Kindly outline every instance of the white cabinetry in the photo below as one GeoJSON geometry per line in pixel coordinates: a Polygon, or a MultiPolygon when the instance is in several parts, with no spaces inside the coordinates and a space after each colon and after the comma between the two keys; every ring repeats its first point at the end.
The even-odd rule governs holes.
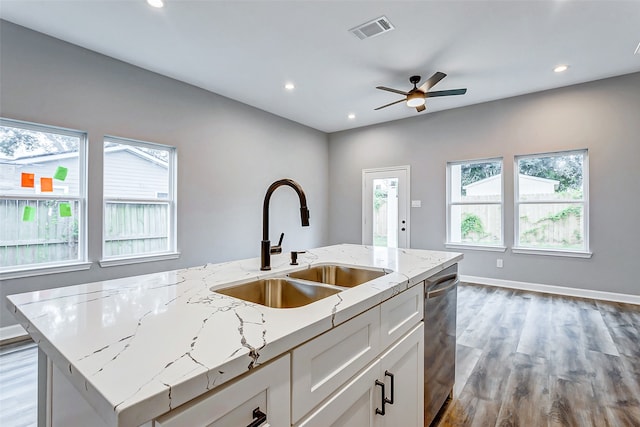
{"type": "Polygon", "coordinates": [[[381,427],[420,426],[423,422],[423,359],[424,325],[421,323],[408,334],[342,387],[317,409],[299,423],[296,427],[325,427],[352,426],[365,427],[370,426],[381,427]],[[382,399],[386,399],[383,406],[382,399]]]}
{"type": "Polygon", "coordinates": [[[423,424],[424,368],[424,326],[422,322],[424,312],[423,285],[417,285],[293,350],[292,355],[292,422],[297,427],[328,426],[375,426],[379,427],[416,426],[423,424]]]}
{"type": "Polygon", "coordinates": [[[379,380],[384,382],[386,395],[390,400],[391,394],[391,386],[393,381],[393,404],[385,403],[385,415],[376,417],[380,426],[390,427],[407,426],[422,426],[424,422],[423,405],[424,397],[424,324],[420,322],[411,332],[385,352],[380,359],[380,367],[379,380]]]}
{"type": "Polygon", "coordinates": [[[281,427],[290,426],[290,355],[286,354],[278,359],[265,365],[227,386],[196,399],[155,420],[155,427],[213,426],[218,427],[236,427],[240,426],[281,427]]]}
{"type": "Polygon", "coordinates": [[[379,343],[380,333],[380,307],[377,306],[322,335],[293,350],[292,355],[292,422],[296,422],[344,383],[348,379],[352,377],[378,355],[381,350],[379,343]]]}
{"type": "MultiPolygon", "coordinates": [[[[217,427],[284,427],[369,426],[382,427],[419,426],[423,424],[424,364],[423,285],[416,285],[281,356],[233,381],[178,407],[144,425],[158,427],[210,426],[217,427]]],[[[71,420],[82,420],[82,425],[94,427],[106,426],[62,374],[50,365],[50,370],[57,397],[49,401],[48,426],[67,426],[71,420]],[[83,402],[85,406],[72,406],[73,401],[83,402]]]]}

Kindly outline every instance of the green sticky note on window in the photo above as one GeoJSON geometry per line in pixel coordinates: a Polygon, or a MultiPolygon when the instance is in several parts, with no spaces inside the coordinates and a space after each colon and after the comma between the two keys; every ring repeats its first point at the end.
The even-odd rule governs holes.
{"type": "Polygon", "coordinates": [[[26,206],[24,207],[23,216],[23,221],[26,222],[31,222],[35,221],[36,214],[36,210],[34,207],[30,206],[26,206]]]}
{"type": "Polygon", "coordinates": [[[68,171],[68,169],[64,167],[58,166],[54,174],[53,178],[55,178],[57,180],[63,181],[66,179],[68,171]]]}
{"type": "Polygon", "coordinates": [[[60,203],[59,206],[59,211],[60,217],[68,217],[72,216],[72,214],[71,207],[69,203],[60,203]]]}

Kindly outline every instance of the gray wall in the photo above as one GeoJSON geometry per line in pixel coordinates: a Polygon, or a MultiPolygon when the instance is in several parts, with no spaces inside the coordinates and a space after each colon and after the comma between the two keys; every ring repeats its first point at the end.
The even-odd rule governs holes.
{"type": "Polygon", "coordinates": [[[206,263],[258,256],[262,231],[262,204],[266,188],[276,179],[287,177],[297,180],[305,189],[311,214],[311,227],[301,228],[297,197],[290,188],[278,189],[271,201],[271,236],[274,241],[281,231],[286,233],[284,250],[292,250],[325,245],[328,232],[328,140],[326,134],[203,90],[135,67],[7,22],[0,21],[0,116],[87,131],[89,138],[89,260],[96,261],[100,258],[102,221],[102,138],[106,134],[177,146],[178,153],[178,245],[182,256],[177,260],[104,268],[96,263],[87,271],[1,281],[0,287],[0,327],[16,323],[5,307],[5,295],[66,285],[186,267],[206,263]]]}
{"type": "Polygon", "coordinates": [[[505,241],[508,248],[514,244],[513,155],[585,148],[589,149],[590,175],[590,239],[593,256],[590,260],[519,254],[487,252],[466,250],[461,272],[467,275],[640,295],[640,285],[633,269],[640,253],[640,83],[640,73],[624,76],[452,110],[420,115],[414,118],[332,134],[329,141],[330,242],[361,243],[361,169],[411,164],[411,199],[422,199],[422,207],[411,210],[411,245],[415,248],[443,250],[446,236],[445,213],[445,174],[447,161],[499,157],[504,158],[505,224],[505,241]],[[496,268],[496,258],[504,258],[504,269],[496,268]]]}

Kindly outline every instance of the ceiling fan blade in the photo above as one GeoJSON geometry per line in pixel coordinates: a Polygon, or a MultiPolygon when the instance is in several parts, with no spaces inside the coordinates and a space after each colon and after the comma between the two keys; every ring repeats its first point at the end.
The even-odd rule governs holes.
{"type": "Polygon", "coordinates": [[[375,88],[382,90],[388,91],[399,94],[407,96],[408,94],[408,92],[403,91],[395,89],[382,86],[378,86],[375,88]]]}
{"type": "Polygon", "coordinates": [[[425,110],[426,108],[425,104],[420,106],[416,107],[416,111],[419,112],[421,112],[425,110]]]}
{"type": "Polygon", "coordinates": [[[446,77],[446,74],[441,72],[437,72],[433,75],[419,87],[419,91],[426,92],[445,77],[446,77]]]}
{"type": "Polygon", "coordinates": [[[466,93],[467,89],[465,88],[463,89],[447,90],[439,91],[427,92],[425,95],[426,98],[433,97],[449,96],[454,95],[462,95],[466,93]]]}
{"type": "Polygon", "coordinates": [[[398,103],[406,101],[406,99],[402,99],[397,101],[378,107],[373,110],[379,110],[398,103]]]}

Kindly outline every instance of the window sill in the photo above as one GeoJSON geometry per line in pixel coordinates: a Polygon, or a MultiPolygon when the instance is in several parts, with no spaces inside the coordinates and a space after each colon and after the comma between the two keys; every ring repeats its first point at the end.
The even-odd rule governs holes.
{"type": "Polygon", "coordinates": [[[91,266],[93,262],[71,262],[73,263],[59,264],[61,263],[38,266],[22,267],[24,268],[17,267],[0,270],[0,280],[23,278],[44,275],[77,271],[88,270],[91,266]]]}
{"type": "Polygon", "coordinates": [[[165,253],[162,253],[145,255],[128,257],[116,258],[108,258],[100,260],[99,263],[101,267],[108,267],[125,265],[141,263],[147,262],[162,261],[166,260],[177,259],[180,257],[180,252],[169,252],[165,253]]]}
{"type": "Polygon", "coordinates": [[[494,246],[472,245],[452,243],[445,243],[445,247],[450,249],[467,250],[489,251],[490,252],[505,252],[507,248],[504,246],[494,246]]]}
{"type": "Polygon", "coordinates": [[[567,257],[578,258],[592,258],[592,252],[580,251],[561,250],[543,249],[521,248],[515,247],[511,249],[511,253],[520,254],[540,255],[547,256],[567,257]]]}

